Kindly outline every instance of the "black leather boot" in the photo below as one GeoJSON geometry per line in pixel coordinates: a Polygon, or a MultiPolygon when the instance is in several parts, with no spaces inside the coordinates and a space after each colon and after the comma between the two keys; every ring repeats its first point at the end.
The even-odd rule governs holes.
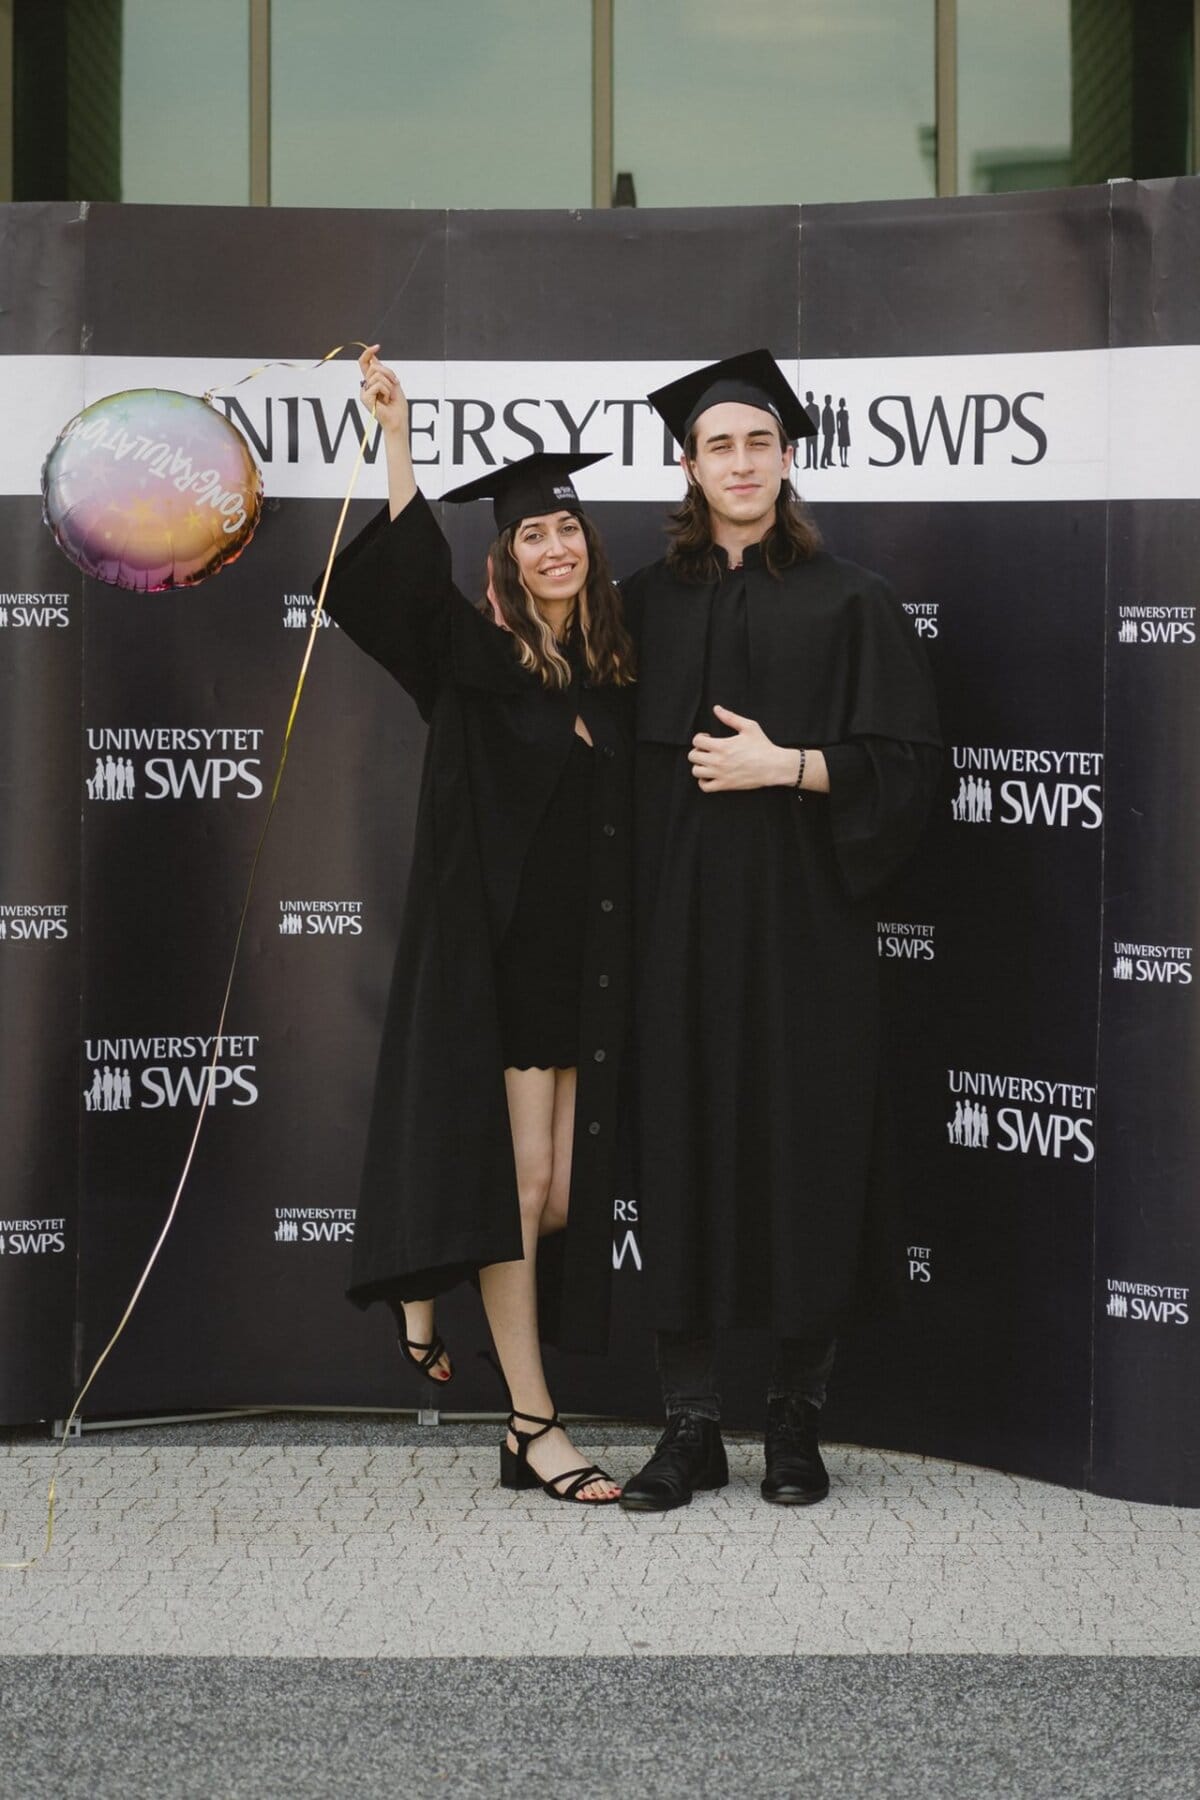
{"type": "Polygon", "coordinates": [[[819,1408],[807,1401],[793,1397],[768,1399],[765,1443],[766,1471],[760,1488],[763,1498],[772,1503],[786,1505],[809,1505],[824,1499],[829,1491],[829,1480],[818,1446],[819,1408]]]}
{"type": "Polygon", "coordinates": [[[728,1482],[728,1465],[718,1422],[694,1413],[684,1411],[672,1414],[651,1458],[634,1478],[624,1484],[620,1504],[627,1511],[665,1511],[689,1504],[695,1491],[719,1489],[728,1482]]]}

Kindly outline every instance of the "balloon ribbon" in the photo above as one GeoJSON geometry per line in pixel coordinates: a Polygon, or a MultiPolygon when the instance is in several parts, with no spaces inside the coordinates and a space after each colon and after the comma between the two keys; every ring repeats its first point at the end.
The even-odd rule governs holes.
{"type": "MultiPolygon", "coordinates": [[[[216,1067],[257,871],[277,803],[298,710],[324,608],[325,597],[350,502],[366,453],[369,432],[364,429],[328,553],[302,662],[289,710],[265,816],[254,852],[238,921],[213,1049],[198,1103],[196,1124],[173,1199],[157,1239],[115,1330],[93,1365],[66,1418],[55,1454],[58,1462],[87,1393],[120,1338],[140,1298],[175,1219],[193,1163],[207,1111],[212,1101],[216,1067]]],[[[19,1561],[0,1561],[0,1570],[23,1570],[36,1565],[50,1551],[54,1538],[57,1468],[52,1471],[48,1490],[46,1536],[42,1552],[19,1561]]],[[[313,365],[275,362],[262,365],[230,386],[239,386],[274,367],[317,369],[348,348],[368,349],[363,343],[337,346],[313,365]]],[[[202,396],[209,405],[216,390],[210,390],[202,396]]]]}

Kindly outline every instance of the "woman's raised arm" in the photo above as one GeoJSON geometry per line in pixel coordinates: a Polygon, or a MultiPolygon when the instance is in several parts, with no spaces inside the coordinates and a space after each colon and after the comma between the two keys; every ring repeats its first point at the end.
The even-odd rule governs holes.
{"type": "Polygon", "coordinates": [[[377,354],[380,345],[365,348],[359,359],[362,380],[361,389],[363,404],[371,410],[382,431],[387,463],[389,516],[394,520],[413,498],[418,489],[411,459],[408,402],[396,373],[379,362],[377,354]]]}

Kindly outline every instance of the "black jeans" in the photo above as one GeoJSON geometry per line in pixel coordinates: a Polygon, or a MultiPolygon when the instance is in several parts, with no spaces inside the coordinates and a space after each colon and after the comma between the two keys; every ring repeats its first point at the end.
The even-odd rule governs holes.
{"type": "MultiPolygon", "coordinates": [[[[657,1362],[667,1416],[686,1410],[715,1421],[721,1417],[716,1374],[716,1340],[714,1335],[661,1332],[656,1333],[657,1362]]],[[[830,1335],[806,1339],[774,1338],[767,1398],[801,1398],[820,1408],[823,1403],[836,1349],[836,1339],[830,1335]]]]}

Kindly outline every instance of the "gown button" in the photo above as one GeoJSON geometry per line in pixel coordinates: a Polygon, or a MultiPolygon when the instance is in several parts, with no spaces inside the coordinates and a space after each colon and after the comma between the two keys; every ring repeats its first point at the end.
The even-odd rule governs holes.
{"type": "Polygon", "coordinates": [[[594,1053],[594,1061],[598,1063],[603,1063],[606,1059],[606,1052],[602,1049],[597,1049],[594,1053]]]}
{"type": "Polygon", "coordinates": [[[616,835],[616,827],[610,823],[606,823],[603,827],[603,831],[605,836],[610,838],[616,835]]]}
{"type": "Polygon", "coordinates": [[[599,1122],[593,1120],[588,1127],[589,1134],[594,1136],[599,1134],[601,1128],[599,1122]]]}
{"type": "Polygon", "coordinates": [[[607,913],[612,912],[614,903],[609,899],[603,899],[600,904],[603,911],[607,913]]]}
{"type": "Polygon", "coordinates": [[[610,746],[604,746],[603,750],[603,754],[605,757],[610,759],[614,757],[615,753],[614,749],[610,746]]]}
{"type": "Polygon", "coordinates": [[[608,987],[610,978],[607,974],[601,974],[598,980],[598,984],[602,989],[608,987]]]}

